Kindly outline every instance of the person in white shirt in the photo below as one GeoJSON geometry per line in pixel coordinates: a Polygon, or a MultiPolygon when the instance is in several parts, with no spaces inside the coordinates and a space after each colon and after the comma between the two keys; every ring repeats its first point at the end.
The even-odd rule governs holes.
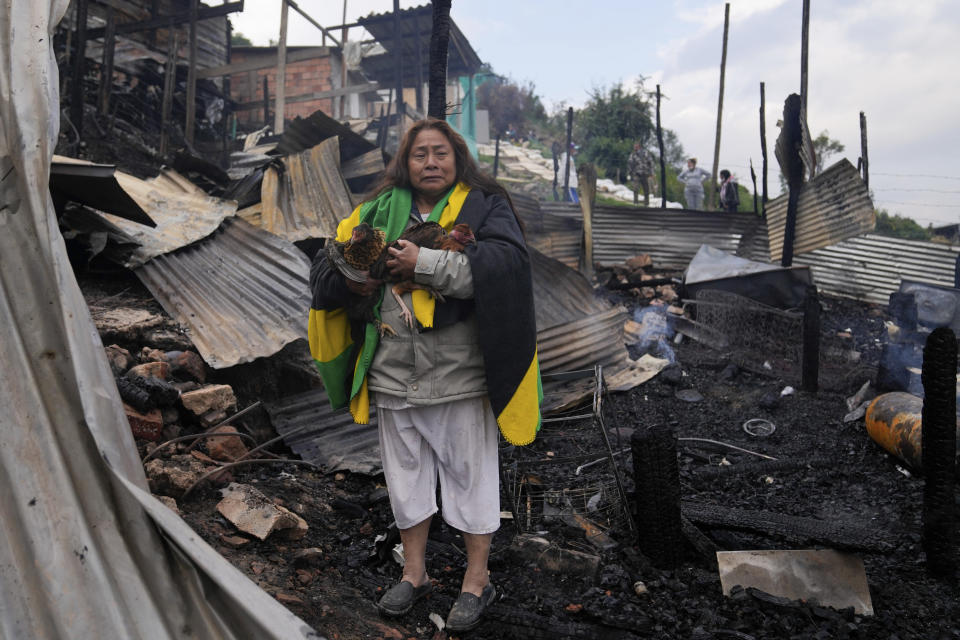
{"type": "Polygon", "coordinates": [[[690,158],[687,162],[687,169],[681,172],[678,176],[678,180],[685,185],[684,194],[688,209],[697,210],[701,209],[704,197],[703,181],[710,177],[710,173],[703,169],[696,166],[697,162],[697,158],[690,158]]]}
{"type": "Polygon", "coordinates": [[[578,181],[574,158],[576,154],[577,148],[576,144],[570,143],[570,153],[565,152],[560,155],[558,162],[557,184],[559,185],[562,191],[565,178],[565,168],[569,158],[569,179],[567,192],[563,193],[562,200],[568,202],[579,203],[578,191],[578,181]]]}

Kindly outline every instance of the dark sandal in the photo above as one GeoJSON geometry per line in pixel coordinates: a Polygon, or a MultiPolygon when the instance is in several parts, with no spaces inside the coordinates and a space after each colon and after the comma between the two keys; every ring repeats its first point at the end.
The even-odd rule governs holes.
{"type": "Polygon", "coordinates": [[[449,613],[446,622],[445,628],[453,632],[463,632],[471,630],[479,624],[485,610],[494,600],[496,596],[496,589],[492,584],[488,584],[484,588],[480,597],[467,592],[461,592],[449,613]]]}
{"type": "Polygon", "coordinates": [[[432,591],[434,585],[429,581],[418,587],[414,587],[409,581],[402,581],[389,589],[381,598],[377,604],[378,611],[383,614],[389,616],[402,616],[411,610],[415,602],[432,591]]]}

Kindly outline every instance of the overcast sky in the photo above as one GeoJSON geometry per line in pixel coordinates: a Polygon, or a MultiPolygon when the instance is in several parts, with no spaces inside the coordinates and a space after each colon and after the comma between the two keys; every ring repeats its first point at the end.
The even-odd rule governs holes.
{"type": "MultiPolygon", "coordinates": [[[[860,153],[859,111],[866,113],[869,138],[870,181],[877,206],[930,224],[960,223],[960,131],[958,75],[960,60],[960,3],[955,0],[811,0],[808,123],[814,136],[825,129],[847,147],[844,154],[855,166],[860,153]]],[[[666,98],[662,106],[663,125],[676,131],[686,151],[710,170],[714,145],[725,3],[705,0],[597,0],[588,3],[547,0],[453,0],[451,15],[478,53],[496,72],[522,82],[532,81],[549,108],[564,103],[581,107],[592,90],[621,82],[631,86],[639,75],[645,76],[648,90],[659,83],[666,98]]],[[[760,174],[759,83],[765,81],[770,190],[779,190],[773,147],[785,97],[799,90],[801,0],[731,0],[720,163],[749,185],[749,159],[760,174]]],[[[261,46],[278,37],[280,0],[247,0],[243,14],[232,14],[233,27],[261,46]]],[[[297,4],[324,26],[342,24],[343,1],[299,0],[297,4]]],[[[290,11],[288,44],[319,45],[320,33],[294,11],[290,11]]],[[[392,0],[347,0],[347,21],[392,9],[392,0]]],[[[402,9],[424,3],[401,0],[402,9]]],[[[361,36],[353,29],[351,40],[361,36]]]]}

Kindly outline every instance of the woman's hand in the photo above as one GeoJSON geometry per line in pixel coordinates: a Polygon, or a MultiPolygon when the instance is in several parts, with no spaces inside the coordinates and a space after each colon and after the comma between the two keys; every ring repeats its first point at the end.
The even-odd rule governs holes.
{"type": "Polygon", "coordinates": [[[383,283],[383,281],[378,279],[368,277],[366,281],[362,283],[354,281],[348,278],[345,278],[346,285],[351,292],[352,293],[359,296],[369,296],[376,292],[383,283]]]}
{"type": "Polygon", "coordinates": [[[391,257],[387,259],[386,264],[392,275],[403,280],[412,280],[419,255],[419,246],[405,239],[401,239],[397,241],[400,248],[388,248],[391,257]]]}

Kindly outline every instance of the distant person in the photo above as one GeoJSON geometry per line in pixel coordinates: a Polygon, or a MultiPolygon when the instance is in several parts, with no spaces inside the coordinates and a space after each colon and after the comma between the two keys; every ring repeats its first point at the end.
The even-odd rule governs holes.
{"type": "Polygon", "coordinates": [[[553,193],[554,201],[561,201],[558,191],[559,158],[562,154],[562,148],[560,143],[554,140],[551,145],[551,152],[553,164],[553,193]]]}
{"type": "Polygon", "coordinates": [[[697,158],[689,158],[687,162],[687,169],[681,172],[678,176],[678,180],[685,184],[684,195],[688,209],[698,210],[702,208],[703,200],[704,196],[703,181],[711,176],[708,172],[701,168],[697,167],[697,158]]]}
{"type": "Polygon", "coordinates": [[[568,151],[561,154],[558,165],[558,184],[563,185],[566,179],[566,168],[569,159],[569,174],[568,189],[563,194],[563,201],[568,202],[579,203],[578,190],[578,182],[574,158],[578,149],[577,145],[571,143],[568,151]]]}
{"type": "Polygon", "coordinates": [[[638,190],[641,186],[644,191],[644,205],[649,207],[650,190],[651,192],[650,179],[653,173],[653,164],[652,157],[640,142],[636,142],[628,159],[627,173],[628,181],[633,181],[634,205],[638,205],[638,190]]]}
{"type": "Polygon", "coordinates": [[[740,204],[738,190],[738,183],[728,170],[725,169],[720,171],[721,183],[719,197],[721,209],[730,212],[737,212],[740,204]]]}

